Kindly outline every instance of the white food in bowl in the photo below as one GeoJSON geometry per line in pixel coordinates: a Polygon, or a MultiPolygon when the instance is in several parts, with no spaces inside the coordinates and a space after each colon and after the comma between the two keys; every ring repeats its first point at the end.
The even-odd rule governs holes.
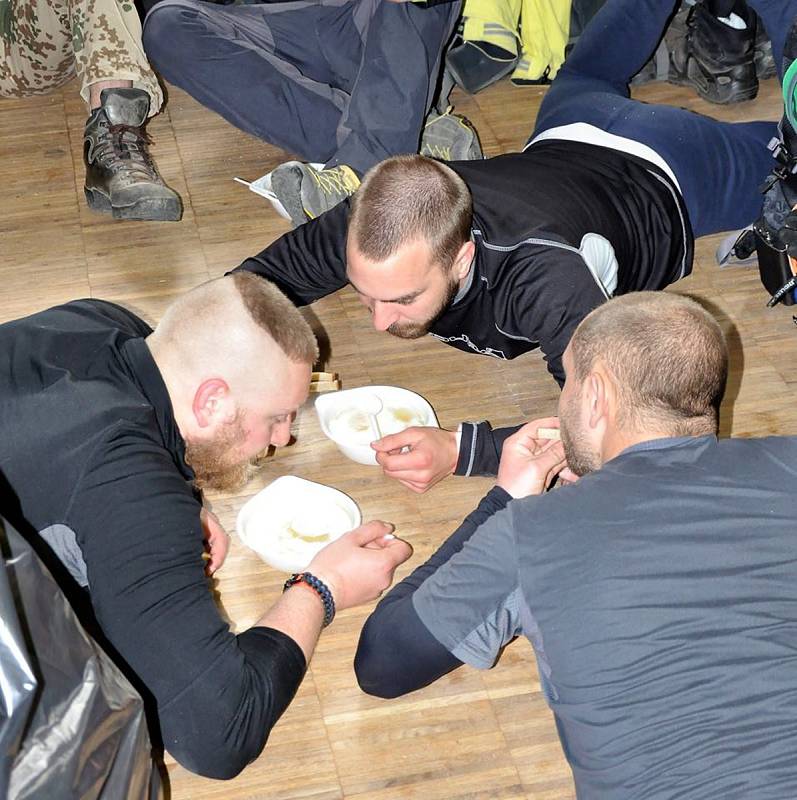
{"type": "Polygon", "coordinates": [[[345,494],[333,488],[292,476],[284,476],[274,481],[247,502],[239,511],[236,527],[239,538],[273,568],[288,572],[303,571],[320,549],[361,523],[361,515],[354,501],[345,494]]]}
{"type": "Polygon", "coordinates": [[[345,455],[356,462],[364,464],[377,464],[375,454],[370,445],[378,436],[369,411],[379,409],[375,416],[379,435],[384,436],[399,432],[409,427],[418,426],[439,427],[432,407],[422,396],[401,387],[385,386],[366,386],[319,396],[314,404],[324,435],[333,440],[345,455]]]}
{"type": "MultiPolygon", "coordinates": [[[[330,433],[336,439],[347,440],[354,444],[369,445],[373,438],[371,425],[368,414],[355,406],[345,408],[330,416],[328,423],[330,433]]],[[[379,431],[384,436],[399,432],[411,426],[421,426],[427,424],[427,415],[418,409],[395,406],[385,406],[375,416],[379,431]]]]}

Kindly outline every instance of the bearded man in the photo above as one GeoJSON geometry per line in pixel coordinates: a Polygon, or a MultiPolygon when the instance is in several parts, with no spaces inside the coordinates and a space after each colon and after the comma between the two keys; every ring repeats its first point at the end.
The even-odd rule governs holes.
{"type": "Polygon", "coordinates": [[[384,523],[371,522],[330,544],[252,628],[234,636],[214,604],[203,562],[203,538],[209,544],[211,573],[223,564],[227,535],[203,503],[198,487],[231,488],[246,479],[248,462],[267,447],[287,445],[293,416],[306,398],[317,345],[310,328],[293,305],[273,286],[255,276],[239,275],[209,281],[172,303],[154,331],[127,309],[99,300],[79,300],[0,326],[0,417],[4,433],[0,470],[5,481],[2,512],[38,547],[86,622],[149,704],[151,732],[185,768],[209,777],[231,778],[262,751],[272,727],[295,694],[322,628],[338,610],[375,598],[390,582],[394,568],[412,552],[384,523]]]}
{"type": "MultiPolygon", "coordinates": [[[[695,237],[746,227],[762,214],[760,187],[772,171],[764,207],[766,230],[797,229],[797,219],[784,223],[789,210],[797,206],[797,139],[797,65],[797,1],[750,0],[772,38],[773,55],[784,80],[785,117],[779,129],[773,121],[725,123],[672,106],[639,102],[629,96],[629,82],[656,49],[675,6],[673,0],[607,0],[587,27],[541,102],[530,140],[522,151],[479,161],[436,162],[418,155],[389,158],[368,171],[354,196],[249,258],[240,266],[275,282],[297,304],[309,303],[350,283],[370,313],[374,329],[409,339],[428,334],[464,352],[508,360],[539,348],[556,382],[564,383],[563,352],[579,321],[608,298],[636,291],[662,289],[690,274],[695,237]],[[790,166],[777,169],[767,144],[782,136],[777,158],[790,166]]],[[[465,423],[459,432],[414,427],[372,443],[384,473],[420,493],[450,474],[473,475],[492,446],[488,427],[465,423]]]]}
{"type": "Polygon", "coordinates": [[[462,664],[489,669],[512,638],[524,634],[533,644],[543,693],[553,712],[579,798],[630,799],[792,797],[797,794],[797,765],[793,745],[797,724],[797,615],[793,591],[797,581],[793,489],[797,474],[797,439],[790,437],[716,440],[718,415],[727,375],[727,348],[719,325],[694,301],[666,293],[634,293],[609,301],[582,320],[564,354],[566,380],[559,406],[562,443],[539,438],[538,428],[555,425],[555,419],[532,421],[504,443],[496,486],[432,558],[393,589],[376,608],[363,629],[354,667],[364,691],[389,698],[420,688],[462,664]],[[578,481],[542,495],[566,461],[578,481]]]}

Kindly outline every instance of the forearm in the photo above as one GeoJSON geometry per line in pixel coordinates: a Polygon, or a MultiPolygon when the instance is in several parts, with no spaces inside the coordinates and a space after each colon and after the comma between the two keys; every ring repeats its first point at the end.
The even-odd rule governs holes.
{"type": "Polygon", "coordinates": [[[324,610],[319,595],[303,582],[288,589],[258,621],[255,626],[236,637],[238,649],[243,656],[243,665],[233,674],[208,676],[213,700],[195,701],[203,695],[204,678],[162,711],[161,717],[166,748],[188,769],[209,777],[220,778],[234,777],[261,752],[273,727],[287,708],[298,690],[322,629],[324,610]]]}
{"type": "Polygon", "coordinates": [[[502,488],[495,486],[484,496],[475,510],[468,515],[457,530],[453,533],[427,561],[394,587],[377,606],[377,610],[412,594],[424,581],[458,553],[478,528],[495,513],[505,507],[512,498],[502,488]]]}
{"type": "Polygon", "coordinates": [[[430,559],[393,588],[378,605],[363,627],[355,659],[355,670],[359,684],[364,691],[383,697],[395,697],[425,686],[461,665],[461,661],[454,656],[431,635],[417,615],[412,601],[413,595],[423,582],[459,551],[482,523],[499,510],[512,498],[501,489],[495,486],[482,500],[477,509],[468,516],[457,531],[451,535],[430,559]]]}
{"type": "Polygon", "coordinates": [[[100,450],[76,493],[69,524],[78,535],[89,578],[92,609],[105,637],[124,663],[137,688],[155,704],[163,746],[188,770],[213,778],[232,778],[262,751],[270,731],[292,699],[306,671],[306,658],[300,646],[286,633],[275,628],[255,627],[235,636],[214,603],[200,555],[203,541],[202,507],[160,441],[135,429],[115,431],[104,450],[100,450]],[[125,497],[121,506],[107,498],[125,497]]]}
{"type": "Polygon", "coordinates": [[[301,649],[306,662],[310,661],[322,629],[324,614],[323,604],[317,592],[305,583],[299,583],[289,589],[257,622],[257,626],[267,627],[280,631],[291,638],[301,649]]]}
{"type": "MultiPolygon", "coordinates": [[[[210,659],[207,668],[169,702],[158,704],[158,717],[164,746],[178,762],[188,770],[209,778],[231,779],[262,753],[272,729],[293,699],[306,671],[306,661],[301,650],[291,638],[277,629],[256,626],[229,640],[220,659],[210,659]]],[[[168,670],[175,678],[190,667],[181,670],[179,659],[172,659],[168,670]]]]}
{"type": "Polygon", "coordinates": [[[256,255],[245,260],[237,269],[250,271],[272,282],[298,306],[306,305],[346,285],[346,244],[348,225],[348,202],[344,201],[330,211],[284,235],[256,255]]]}

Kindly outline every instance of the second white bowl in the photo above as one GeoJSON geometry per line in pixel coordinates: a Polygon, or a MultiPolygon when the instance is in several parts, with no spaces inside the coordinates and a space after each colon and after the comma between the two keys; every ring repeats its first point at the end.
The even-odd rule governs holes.
{"type": "Polygon", "coordinates": [[[375,452],[369,444],[378,437],[368,416],[375,398],[379,398],[376,406],[381,403],[382,410],[376,415],[379,432],[384,436],[414,426],[439,427],[433,408],[423,397],[407,389],[393,386],[366,386],[320,395],[314,403],[322,430],[327,437],[331,439],[346,456],[358,463],[372,465],[377,464],[375,452]]]}
{"type": "Polygon", "coordinates": [[[237,515],[236,528],[239,538],[265,561],[276,569],[288,572],[298,572],[304,570],[319,550],[361,523],[361,514],[355,502],[347,495],[333,488],[293,476],[284,476],[275,480],[245,503],[237,515]]]}

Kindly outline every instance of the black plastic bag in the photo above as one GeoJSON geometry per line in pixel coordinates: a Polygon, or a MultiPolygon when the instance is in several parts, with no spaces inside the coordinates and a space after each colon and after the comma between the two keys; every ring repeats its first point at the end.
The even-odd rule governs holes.
{"type": "Polygon", "coordinates": [[[68,800],[146,800],[159,797],[159,776],[153,762],[141,697],[80,625],[60,588],[26,541],[0,519],[0,619],[0,797],[15,800],[68,800]]]}

